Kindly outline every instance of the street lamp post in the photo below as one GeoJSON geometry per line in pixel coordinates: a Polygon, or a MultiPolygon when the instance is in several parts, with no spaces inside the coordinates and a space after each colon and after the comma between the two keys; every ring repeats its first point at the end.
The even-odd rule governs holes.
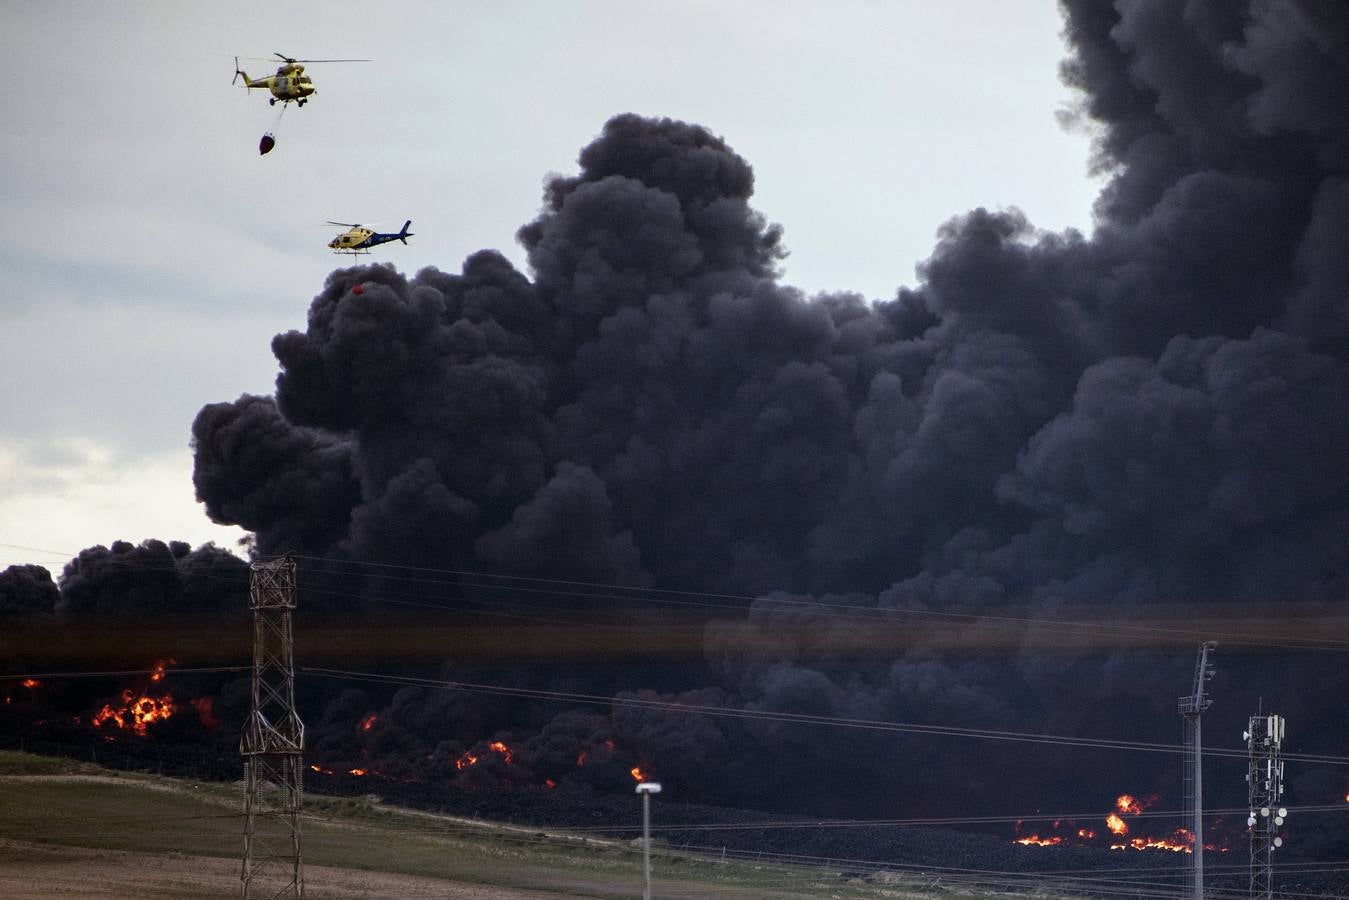
{"type": "Polygon", "coordinates": [[[636,788],[636,792],[642,796],[643,822],[643,860],[644,882],[643,900],[651,900],[650,837],[650,796],[661,791],[661,783],[653,782],[640,782],[636,788]]]}

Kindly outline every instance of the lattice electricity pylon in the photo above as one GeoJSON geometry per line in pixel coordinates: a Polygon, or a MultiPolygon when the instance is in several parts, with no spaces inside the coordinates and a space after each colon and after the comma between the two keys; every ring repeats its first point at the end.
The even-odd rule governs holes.
{"type": "Polygon", "coordinates": [[[1263,716],[1250,717],[1247,731],[1243,736],[1247,739],[1249,755],[1247,779],[1250,811],[1247,822],[1250,835],[1250,878],[1249,897],[1269,899],[1273,897],[1272,851],[1284,843],[1276,831],[1287,818],[1287,810],[1281,806],[1283,795],[1283,761],[1279,758],[1285,730],[1285,721],[1277,715],[1263,716]]]}
{"type": "Polygon", "coordinates": [[[1191,833],[1192,847],[1191,864],[1186,872],[1185,895],[1197,900],[1202,900],[1204,894],[1203,879],[1203,846],[1202,823],[1203,814],[1202,791],[1202,742],[1201,721],[1202,713],[1212,704],[1205,691],[1206,684],[1215,674],[1208,655],[1216,649],[1216,642],[1204,642],[1199,649],[1192,694],[1178,699],[1178,709],[1184,720],[1184,759],[1183,766],[1185,829],[1191,833]]]}
{"type": "Polygon", "coordinates": [[[252,688],[252,709],[242,733],[240,749],[245,761],[245,836],[241,879],[243,900],[255,897],[304,897],[300,823],[304,729],[295,707],[291,611],[296,607],[295,562],[289,558],[251,563],[250,604],[254,617],[252,688]]]}

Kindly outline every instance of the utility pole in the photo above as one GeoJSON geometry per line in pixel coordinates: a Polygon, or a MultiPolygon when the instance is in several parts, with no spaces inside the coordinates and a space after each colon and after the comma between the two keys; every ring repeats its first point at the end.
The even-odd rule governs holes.
{"type": "Polygon", "coordinates": [[[636,792],[642,795],[643,823],[643,865],[644,881],[643,900],[651,900],[650,835],[650,795],[661,792],[661,784],[657,782],[647,782],[643,781],[636,786],[636,792]]]}
{"type": "Polygon", "coordinates": [[[1206,695],[1205,686],[1215,673],[1209,657],[1217,646],[1217,642],[1204,642],[1199,649],[1192,694],[1178,699],[1178,710],[1184,721],[1184,759],[1183,768],[1185,820],[1192,837],[1191,868],[1187,871],[1185,895],[1197,900],[1202,900],[1204,895],[1203,874],[1203,850],[1202,820],[1203,814],[1202,789],[1202,749],[1201,716],[1213,701],[1206,695]]]}
{"type": "Polygon", "coordinates": [[[242,732],[240,750],[245,762],[245,830],[241,882],[243,900],[253,897],[255,886],[265,897],[304,897],[300,823],[304,729],[295,707],[291,611],[296,607],[295,561],[288,557],[251,563],[250,602],[254,620],[252,684],[252,709],[242,732]],[[276,876],[266,878],[275,869],[276,876]]]}
{"type": "Polygon", "coordinates": [[[1250,718],[1247,731],[1242,735],[1248,742],[1249,757],[1247,778],[1250,813],[1247,822],[1250,835],[1250,870],[1249,897],[1273,899],[1273,883],[1272,852],[1284,843],[1275,830],[1284,823],[1288,813],[1281,805],[1283,794],[1283,761],[1279,758],[1285,729],[1285,720],[1276,715],[1265,716],[1257,715],[1250,718]]]}

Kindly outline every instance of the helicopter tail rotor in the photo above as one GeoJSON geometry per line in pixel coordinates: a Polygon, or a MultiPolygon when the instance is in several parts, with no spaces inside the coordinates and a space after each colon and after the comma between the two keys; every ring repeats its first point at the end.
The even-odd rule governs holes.
{"type": "Polygon", "coordinates": [[[235,56],[235,67],[234,76],[231,83],[232,85],[237,84],[239,79],[242,77],[244,81],[245,87],[251,91],[250,79],[246,72],[239,68],[239,57],[235,56]]]}

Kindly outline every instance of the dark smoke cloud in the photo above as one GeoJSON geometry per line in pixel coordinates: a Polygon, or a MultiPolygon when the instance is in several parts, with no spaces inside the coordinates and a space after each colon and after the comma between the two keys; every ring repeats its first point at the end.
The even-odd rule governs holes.
{"type": "Polygon", "coordinates": [[[195,549],[185,542],[148,540],[137,545],[123,540],[86,549],[65,566],[60,579],[60,593],[53,610],[62,621],[70,624],[82,619],[103,620],[139,620],[148,626],[177,619],[212,619],[222,616],[236,619],[247,610],[239,595],[247,593],[247,566],[238,556],[208,543],[195,549]]]}
{"type": "Polygon", "coordinates": [[[109,547],[98,546],[84,550],[64,568],[61,581],[61,598],[56,608],[58,614],[68,619],[80,616],[104,617],[143,615],[170,612],[177,604],[181,589],[176,559],[191,551],[188,545],[176,542],[171,545],[158,540],[148,540],[139,545],[117,540],[109,547]]]}
{"type": "Polygon", "coordinates": [[[501,568],[544,573],[554,577],[575,575],[602,576],[607,580],[639,585],[649,580],[640,567],[639,554],[628,531],[613,536],[610,521],[611,505],[603,483],[591,469],[559,461],[555,476],[527,503],[517,508],[510,523],[481,537],[474,548],[482,559],[501,568]]]}
{"type": "Polygon", "coordinates": [[[248,567],[240,557],[208,543],[194,549],[182,541],[147,540],[137,545],[123,540],[86,549],[68,563],[56,582],[43,566],[13,566],[0,573],[0,657],[7,677],[0,685],[0,729],[5,747],[96,758],[117,765],[144,766],[147,758],[167,759],[182,772],[227,774],[236,770],[239,733],[250,697],[247,677],[227,672],[154,674],[154,669],[235,665],[247,654],[248,567]],[[169,713],[153,722],[153,738],[135,733],[132,705],[153,702],[156,713],[169,713]],[[88,673],[78,679],[47,675],[51,672],[88,673]],[[95,718],[107,706],[109,715],[95,718]]]}
{"type": "MultiPolygon", "coordinates": [[[[539,216],[520,230],[529,276],[492,251],[471,255],[458,275],[427,268],[409,279],[383,266],[335,271],[310,307],[308,328],[276,337],[277,395],[206,406],[193,424],[197,493],[214,519],[254,530],[260,553],[296,551],[378,562],[762,596],[743,613],[708,629],[706,670],[586,673],[588,688],[761,710],[1174,740],[1174,697],[1187,688],[1193,645],[1137,649],[1112,636],[1083,654],[1060,653],[1029,632],[982,651],[950,652],[973,634],[963,623],[918,628],[889,658],[858,658],[854,648],[934,612],[1129,623],[1144,610],[1164,609],[1169,628],[1253,605],[1275,625],[1293,608],[1333,617],[1345,592],[1349,435],[1345,422],[1349,209],[1349,9],[1336,2],[1065,1],[1066,82],[1080,90],[1079,118],[1095,133],[1095,169],[1108,175],[1091,235],[1040,233],[1019,211],[977,209],[946,222],[915,286],[874,304],[846,292],[808,297],[778,281],[783,231],[753,209],[751,167],[705,127],[622,114],[580,153],[578,174],[550,179],[539,216]],[[854,608],[889,610],[883,628],[854,608]]],[[[1035,803],[1084,789],[1064,773],[1104,764],[1063,750],[1044,751],[1060,769],[1030,781],[1013,757],[919,738],[863,737],[847,748],[836,732],[619,706],[606,718],[483,714],[477,701],[449,708],[428,696],[389,711],[383,766],[413,752],[441,761],[504,732],[532,744],[521,771],[559,775],[580,748],[614,740],[618,751],[704,797],[880,811],[901,791],[918,801],[999,785],[1001,803],[1035,803]],[[473,723],[457,733],[442,718],[473,723]]],[[[1314,676],[1343,689],[1345,675],[1306,656],[1233,657],[1225,677],[1234,723],[1265,684],[1285,687],[1277,702],[1292,721],[1322,722],[1332,711],[1297,685],[1314,676]]],[[[1166,785],[1174,770],[1139,775],[1166,785]]],[[[1118,785],[1118,766],[1094,780],[1118,785]]]]}
{"type": "Polygon", "coordinates": [[[38,565],[14,565],[0,572],[0,620],[8,621],[27,620],[52,615],[60,598],[60,593],[48,570],[38,565]]]}
{"type": "Polygon", "coordinates": [[[0,659],[10,672],[30,671],[34,648],[30,642],[23,639],[22,628],[39,629],[52,622],[60,596],[59,589],[45,568],[35,565],[14,565],[0,571],[0,659]]]}
{"type": "Polygon", "coordinates": [[[202,409],[193,423],[194,483],[199,499],[206,503],[207,514],[219,521],[235,521],[254,533],[261,548],[330,549],[346,526],[346,516],[358,492],[351,473],[351,448],[345,440],[292,425],[280,416],[272,399],[245,395],[232,404],[213,404],[202,409]]]}

